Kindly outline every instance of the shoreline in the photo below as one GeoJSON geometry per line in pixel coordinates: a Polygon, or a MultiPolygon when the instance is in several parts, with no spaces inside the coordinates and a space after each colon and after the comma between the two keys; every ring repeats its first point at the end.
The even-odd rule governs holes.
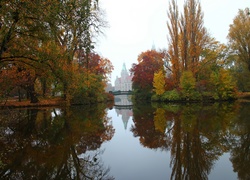
{"type": "Polygon", "coordinates": [[[47,99],[42,99],[37,103],[30,103],[30,100],[23,100],[20,102],[16,99],[3,100],[4,101],[0,102],[0,108],[8,107],[10,108],[27,107],[42,107],[59,106],[64,106],[66,105],[66,101],[61,98],[53,98],[49,99],[49,98],[47,99]]]}
{"type": "MultiPolygon", "coordinates": [[[[40,99],[38,103],[30,103],[30,100],[23,100],[20,102],[19,103],[18,99],[14,98],[6,100],[2,100],[0,103],[0,108],[8,107],[11,108],[34,107],[43,107],[60,106],[66,106],[67,104],[66,100],[57,97],[57,98],[40,99]]],[[[238,100],[244,102],[250,102],[250,92],[239,92],[236,100],[238,100]]]]}

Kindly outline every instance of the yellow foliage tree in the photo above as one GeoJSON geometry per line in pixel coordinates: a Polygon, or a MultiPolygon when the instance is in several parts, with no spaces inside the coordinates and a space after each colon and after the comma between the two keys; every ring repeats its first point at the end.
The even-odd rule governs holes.
{"type": "Polygon", "coordinates": [[[165,91],[165,78],[164,74],[162,70],[157,71],[159,72],[154,73],[154,77],[153,82],[154,91],[155,91],[157,95],[162,95],[165,91]]]}

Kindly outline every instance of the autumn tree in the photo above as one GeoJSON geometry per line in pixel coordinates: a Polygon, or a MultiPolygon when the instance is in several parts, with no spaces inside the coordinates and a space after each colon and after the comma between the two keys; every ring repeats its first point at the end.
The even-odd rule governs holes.
{"type": "Polygon", "coordinates": [[[214,97],[216,100],[219,99],[221,100],[234,99],[236,98],[236,83],[229,71],[222,68],[218,71],[215,71],[211,74],[210,79],[211,86],[213,86],[212,88],[214,92],[214,97]]]}
{"type": "Polygon", "coordinates": [[[73,84],[72,83],[72,76],[75,74],[70,70],[73,62],[77,55],[77,51],[83,51],[86,56],[85,58],[87,62],[86,65],[88,68],[89,62],[88,55],[92,50],[94,48],[93,37],[95,34],[100,32],[100,30],[104,25],[99,12],[98,1],[94,0],[89,1],[81,0],[76,1],[74,0],[64,1],[59,2],[57,9],[56,16],[56,23],[50,24],[50,29],[53,30],[52,33],[54,40],[57,44],[59,46],[64,50],[65,58],[64,60],[68,69],[67,79],[63,79],[64,96],[66,100],[69,93],[68,89],[69,90],[73,84]]]}
{"type": "Polygon", "coordinates": [[[82,56],[79,51],[79,57],[76,71],[74,72],[78,72],[75,79],[74,80],[78,85],[71,94],[72,95],[73,95],[71,102],[71,103],[76,104],[82,104],[93,103],[102,101],[106,100],[105,99],[104,93],[106,84],[108,81],[111,73],[113,69],[113,66],[110,60],[107,59],[102,57],[96,53],[89,53],[88,56],[88,64],[86,67],[86,56],[83,54],[82,56]]]}
{"type": "Polygon", "coordinates": [[[177,86],[179,82],[180,74],[180,64],[181,66],[179,59],[179,25],[178,27],[179,21],[179,16],[178,7],[175,1],[173,0],[171,1],[173,2],[169,3],[169,8],[168,15],[169,21],[167,24],[167,25],[169,32],[169,36],[168,40],[169,42],[168,53],[170,61],[172,65],[172,69],[171,67],[174,82],[175,86],[177,86]]]}
{"type": "Polygon", "coordinates": [[[238,15],[234,18],[233,22],[234,23],[230,25],[228,37],[230,46],[234,50],[239,57],[239,61],[244,63],[247,65],[249,72],[250,70],[250,36],[249,31],[250,27],[250,23],[249,8],[244,9],[246,10],[240,10],[238,11],[238,15]]]}
{"type": "Polygon", "coordinates": [[[162,95],[165,91],[165,76],[163,71],[162,70],[158,70],[160,71],[154,73],[153,85],[155,93],[158,95],[162,95]]]}
{"type": "Polygon", "coordinates": [[[198,68],[197,76],[199,76],[196,79],[200,85],[203,84],[203,85],[207,85],[206,83],[207,83],[210,77],[210,75],[213,71],[217,71],[221,68],[226,68],[230,66],[229,62],[229,58],[230,54],[228,47],[225,45],[220,43],[214,39],[212,38],[210,38],[209,42],[207,47],[204,48],[202,52],[200,57],[201,61],[198,68]]]}
{"type": "Polygon", "coordinates": [[[10,66],[5,66],[5,67],[1,69],[0,74],[0,86],[1,88],[0,93],[0,97],[2,98],[6,98],[6,96],[8,97],[15,86],[14,78],[15,80],[16,78],[16,68],[8,67],[10,66]]]}
{"type": "Polygon", "coordinates": [[[131,69],[130,71],[133,75],[132,81],[132,85],[135,92],[138,92],[138,97],[145,98],[150,98],[151,94],[153,90],[153,85],[154,73],[158,71],[163,68],[164,62],[163,63],[164,54],[160,52],[158,52],[154,50],[149,50],[145,52],[142,52],[138,57],[138,64],[133,64],[131,69]]]}
{"type": "MultiPolygon", "coordinates": [[[[19,89],[23,89],[27,92],[26,94],[28,99],[30,99],[31,103],[37,103],[38,101],[37,94],[35,90],[35,83],[37,79],[37,76],[36,71],[28,66],[23,66],[16,64],[15,65],[9,66],[5,66],[5,68],[1,70],[0,76],[0,80],[1,92],[2,95],[10,95],[11,92],[17,88],[19,92],[21,90],[19,89]]],[[[21,100],[20,93],[19,95],[19,101],[21,100]]]]}
{"type": "Polygon", "coordinates": [[[178,85],[182,71],[191,71],[196,78],[197,76],[198,69],[200,62],[200,57],[203,50],[206,46],[209,38],[206,28],[203,25],[203,13],[199,1],[191,0],[185,1],[183,12],[179,17],[178,8],[176,2],[173,0],[170,5],[168,14],[169,20],[168,24],[169,36],[169,48],[168,52],[169,56],[169,62],[171,60],[173,77],[178,85]]]}
{"type": "Polygon", "coordinates": [[[110,60],[106,58],[100,56],[99,54],[93,52],[88,54],[87,59],[85,54],[79,53],[79,65],[80,67],[85,69],[97,75],[100,75],[104,81],[108,81],[113,69],[115,69],[114,68],[110,60]]]}
{"type": "Polygon", "coordinates": [[[46,84],[51,85],[50,83],[57,83],[58,81],[62,84],[65,97],[66,98],[74,87],[75,71],[74,62],[78,51],[85,51],[87,62],[87,67],[89,64],[88,54],[94,49],[94,37],[100,33],[105,24],[102,18],[101,11],[98,5],[98,0],[93,0],[89,1],[81,0],[55,1],[57,0],[47,1],[16,1],[12,0],[10,1],[4,0],[0,2],[0,63],[12,64],[17,62],[29,66],[35,70],[39,69],[39,73],[37,73],[37,78],[43,83],[43,92],[46,92],[46,84]],[[55,76],[53,77],[54,82],[46,83],[47,79],[42,77],[55,76]]]}

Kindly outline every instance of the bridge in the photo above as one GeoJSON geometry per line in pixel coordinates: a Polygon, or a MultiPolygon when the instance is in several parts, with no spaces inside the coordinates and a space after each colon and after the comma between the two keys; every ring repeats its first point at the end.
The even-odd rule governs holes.
{"type": "Polygon", "coordinates": [[[131,105],[114,105],[114,108],[119,110],[124,109],[132,110],[133,106],[132,103],[131,105]]]}
{"type": "Polygon", "coordinates": [[[109,93],[113,94],[114,96],[119,95],[132,95],[132,91],[110,91],[109,93]]]}
{"type": "Polygon", "coordinates": [[[132,93],[131,89],[130,91],[122,91],[118,90],[120,91],[109,91],[109,93],[114,95],[115,96],[114,99],[114,104],[116,107],[116,109],[131,109],[132,102],[131,101],[131,97],[132,93]]]}

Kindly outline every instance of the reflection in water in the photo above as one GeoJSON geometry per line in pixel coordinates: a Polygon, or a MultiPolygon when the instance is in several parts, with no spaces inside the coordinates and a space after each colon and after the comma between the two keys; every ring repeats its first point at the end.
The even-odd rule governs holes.
{"type": "Polygon", "coordinates": [[[164,132],[160,131],[157,130],[154,125],[154,109],[149,106],[138,106],[133,109],[134,119],[134,124],[131,129],[135,137],[139,137],[140,141],[141,144],[146,147],[153,149],[161,148],[167,150],[169,146],[167,145],[169,144],[164,132]]]}
{"type": "Polygon", "coordinates": [[[124,129],[126,130],[127,129],[127,125],[130,118],[131,116],[132,118],[133,114],[132,109],[128,109],[130,108],[126,109],[125,107],[121,108],[117,107],[115,108],[117,115],[117,116],[121,115],[121,118],[124,125],[124,129]]]}
{"type": "Polygon", "coordinates": [[[125,130],[127,129],[127,125],[130,118],[131,117],[133,116],[132,108],[131,95],[116,95],[115,98],[115,108],[117,115],[117,116],[121,115],[123,124],[124,124],[124,128],[125,130]]]}
{"type": "MultiPolygon", "coordinates": [[[[244,121],[243,125],[235,126],[235,120],[238,119],[239,107],[235,104],[223,103],[225,104],[199,105],[201,104],[178,105],[156,105],[154,109],[147,106],[142,106],[134,108],[134,125],[131,130],[135,137],[140,137],[140,141],[143,146],[154,149],[170,149],[171,155],[171,160],[170,164],[172,169],[171,179],[207,179],[213,167],[213,166],[222,154],[231,151],[233,155],[231,159],[235,170],[237,170],[239,178],[245,179],[249,179],[249,173],[247,169],[250,167],[249,155],[250,153],[249,149],[250,139],[249,132],[250,130],[249,121],[244,121]],[[239,137],[241,141],[235,143],[239,137]],[[244,166],[238,162],[244,162],[244,166]],[[242,155],[238,153],[242,151],[242,155]]],[[[241,116],[245,117],[249,117],[249,111],[248,115],[244,114],[241,116]]],[[[242,109],[240,113],[242,114],[242,109]]]]}
{"type": "Polygon", "coordinates": [[[102,152],[99,148],[102,143],[111,139],[114,133],[114,129],[106,115],[105,107],[97,107],[93,108],[79,107],[75,108],[58,110],[54,109],[37,109],[11,110],[11,114],[7,111],[1,111],[1,118],[0,141],[1,148],[0,153],[1,162],[0,167],[0,179],[114,179],[109,174],[109,169],[105,167],[100,158],[102,152]]]}
{"type": "MultiPolygon", "coordinates": [[[[117,166],[112,166],[111,160],[117,165],[122,164],[126,167],[138,168],[133,177],[143,177],[136,174],[145,174],[144,179],[150,177],[154,171],[168,176],[168,179],[196,179],[200,180],[215,179],[212,175],[217,168],[216,164],[225,153],[229,154],[233,169],[237,174],[239,179],[250,179],[249,169],[250,165],[250,118],[249,103],[217,103],[208,105],[198,104],[190,104],[186,105],[170,104],[142,105],[126,106],[115,106],[115,110],[107,111],[105,106],[99,105],[95,107],[75,107],[64,109],[49,108],[45,109],[17,109],[0,111],[0,179],[114,179],[113,174],[133,174],[123,168],[117,170],[117,166]],[[170,152],[170,160],[160,164],[155,154],[160,155],[161,159],[168,154],[163,152],[170,152]],[[138,171],[143,167],[150,167],[145,162],[152,163],[156,169],[152,170],[138,171]],[[122,128],[129,129],[130,135],[127,131],[118,132],[117,124],[123,123],[122,128]],[[107,112],[114,112],[113,119],[108,118],[107,112]],[[104,162],[105,153],[111,155],[104,162]],[[120,115],[122,121],[115,121],[120,115]],[[134,122],[128,122],[131,116],[134,122]],[[149,156],[151,149],[154,153],[149,156]],[[101,148],[104,144],[105,149],[101,148]],[[170,173],[166,173],[169,169],[170,173]]],[[[154,175],[154,179],[166,179],[159,175],[154,175]]],[[[230,176],[234,172],[227,172],[230,176]]]]}
{"type": "Polygon", "coordinates": [[[126,107],[127,106],[131,106],[132,105],[131,96],[132,95],[116,95],[115,98],[115,102],[114,102],[116,106],[126,107]]]}
{"type": "Polygon", "coordinates": [[[220,149],[221,145],[214,141],[219,137],[219,133],[223,138],[223,135],[215,129],[210,128],[208,133],[206,133],[207,127],[203,132],[204,123],[209,124],[211,123],[206,121],[206,116],[207,118],[205,107],[203,110],[203,107],[194,105],[194,106],[185,107],[181,109],[176,113],[173,114],[173,119],[168,119],[173,122],[173,124],[169,138],[171,138],[171,164],[172,170],[171,179],[208,179],[207,177],[214,163],[222,153],[224,149],[220,149]],[[214,146],[210,146],[212,142],[214,146]]]}
{"type": "Polygon", "coordinates": [[[250,164],[250,118],[249,120],[250,114],[249,110],[250,108],[250,104],[248,103],[244,103],[244,106],[242,106],[238,119],[237,117],[233,126],[231,126],[230,132],[232,132],[231,144],[232,144],[231,156],[230,160],[232,161],[234,169],[234,171],[238,172],[238,178],[243,180],[250,179],[250,174],[249,170],[250,164]]]}

